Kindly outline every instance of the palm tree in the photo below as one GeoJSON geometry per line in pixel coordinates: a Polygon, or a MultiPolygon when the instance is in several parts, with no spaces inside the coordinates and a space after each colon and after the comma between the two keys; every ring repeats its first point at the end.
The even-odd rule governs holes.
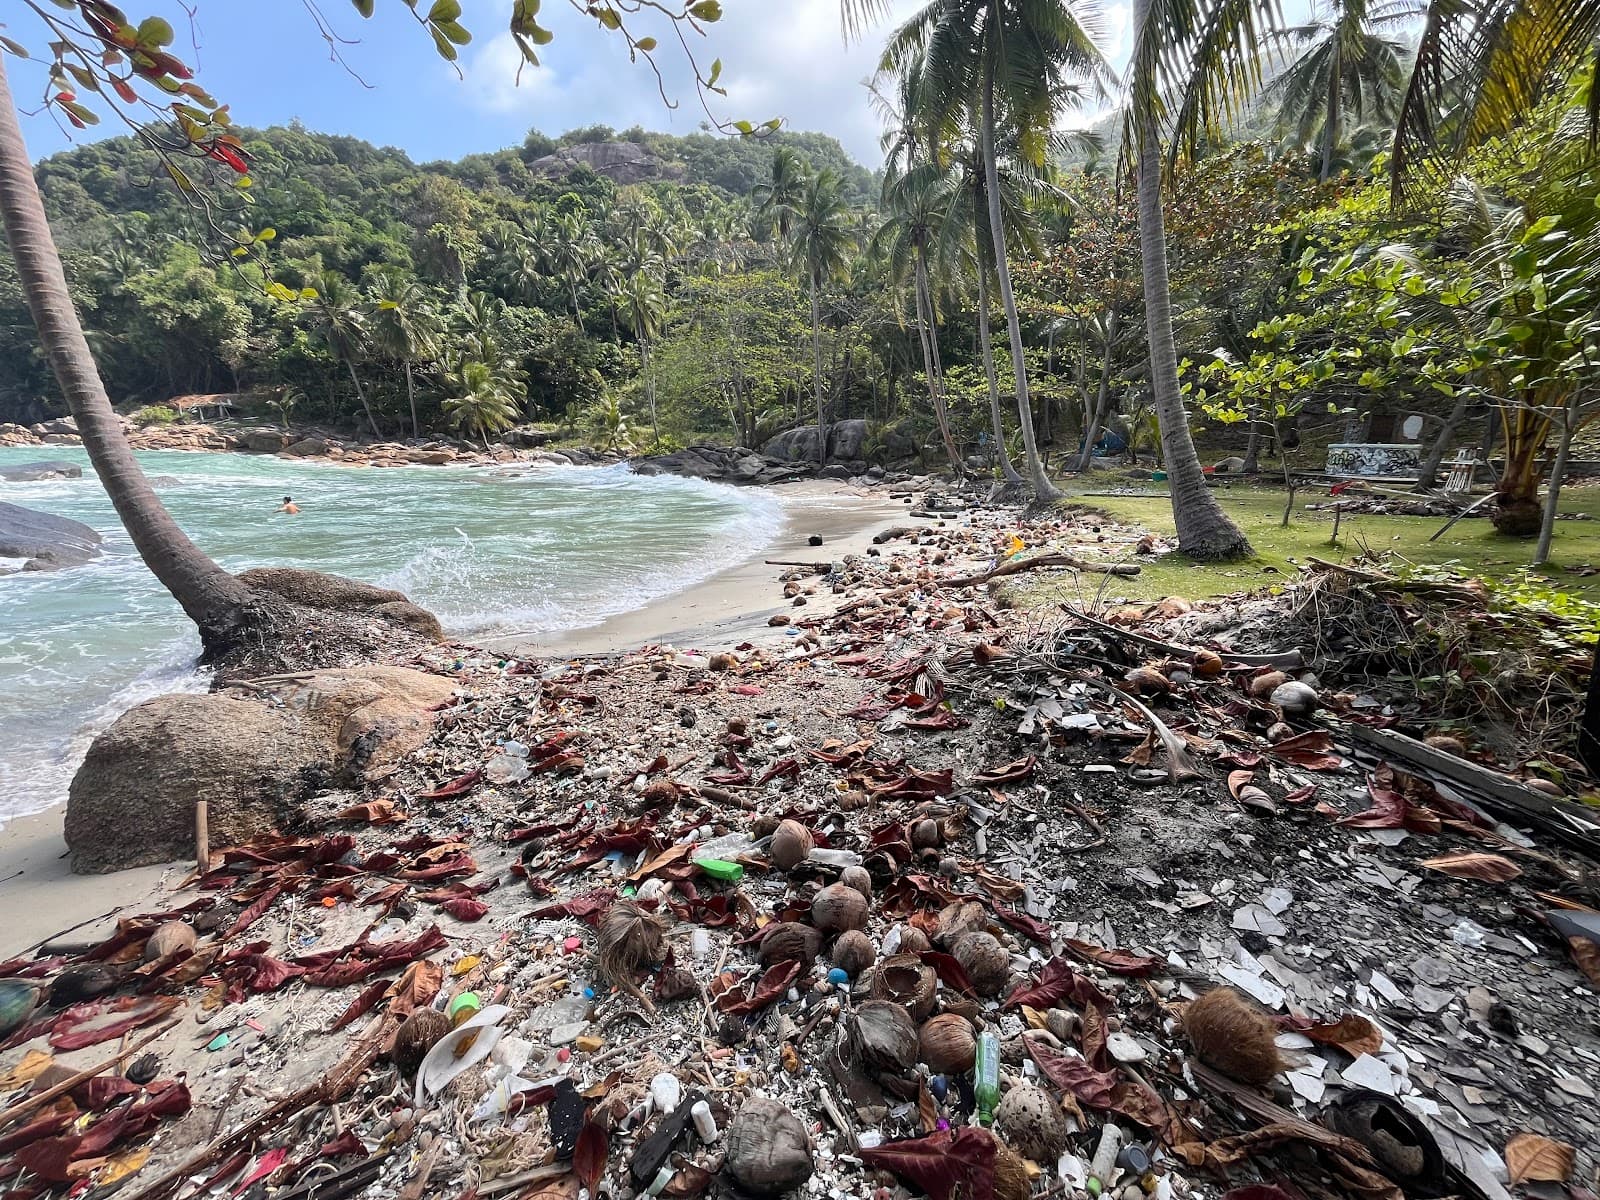
{"type": "Polygon", "coordinates": [[[414,378],[414,365],[419,361],[430,361],[438,357],[440,328],[437,317],[428,303],[427,293],[414,278],[397,269],[390,269],[376,275],[371,294],[374,309],[371,321],[371,331],[374,344],[386,356],[403,364],[405,374],[413,437],[420,437],[414,378]]]}
{"type": "Polygon", "coordinates": [[[810,171],[804,159],[789,146],[780,146],[775,150],[768,181],[756,184],[750,195],[756,204],[755,221],[776,230],[780,244],[788,246],[791,225],[799,210],[810,171]]]}
{"type": "Polygon", "coordinates": [[[931,162],[886,179],[883,196],[884,217],[872,240],[872,253],[883,258],[891,279],[901,284],[909,277],[913,289],[915,320],[932,409],[952,470],[961,473],[961,458],[951,432],[939,358],[937,312],[929,279],[929,251],[940,241],[942,233],[954,227],[950,214],[958,191],[950,174],[931,162]]]}
{"type": "Polygon", "coordinates": [[[793,260],[804,272],[809,286],[812,333],[814,397],[817,417],[819,465],[827,461],[827,428],[823,417],[820,292],[827,283],[840,277],[846,270],[854,244],[848,207],[841,193],[842,180],[833,170],[824,170],[808,177],[793,219],[790,236],[793,260]]]}
{"type": "Polygon", "coordinates": [[[590,261],[595,247],[594,237],[580,214],[568,212],[555,217],[550,226],[547,256],[552,270],[567,283],[576,324],[581,333],[584,329],[578,293],[578,285],[587,279],[590,261]]]}
{"type": "Polygon", "coordinates": [[[667,296],[658,275],[650,271],[639,271],[627,279],[621,297],[623,305],[633,327],[640,351],[641,367],[655,444],[660,442],[655,383],[650,360],[651,343],[660,333],[667,315],[667,296]]]}
{"type": "Polygon", "coordinates": [[[213,654],[227,648],[238,636],[252,592],[192,543],[161,503],[138,464],[105,391],[68,288],[57,248],[50,230],[6,75],[4,55],[0,55],[0,221],[41,343],[92,464],[142,560],[198,627],[204,646],[213,654]]]}
{"type": "Polygon", "coordinates": [[[1348,114],[1357,127],[1371,120],[1393,121],[1405,83],[1404,44],[1377,31],[1415,21],[1427,7],[1419,0],[1334,0],[1329,12],[1314,12],[1310,21],[1287,31],[1284,39],[1300,49],[1268,86],[1279,98],[1279,124],[1295,127],[1300,144],[1308,145],[1320,122],[1320,180],[1327,181],[1335,170],[1337,150],[1348,114]]]}
{"type": "Polygon", "coordinates": [[[374,437],[382,437],[363,385],[355,369],[355,362],[365,352],[370,336],[366,317],[350,284],[336,272],[329,270],[322,273],[313,306],[313,319],[334,360],[346,366],[374,437]]]}
{"type": "Polygon", "coordinates": [[[1124,154],[1131,159],[1136,173],[1140,249],[1153,409],[1159,422],[1161,445],[1180,550],[1196,559],[1223,560],[1250,556],[1250,543],[1209,490],[1190,430],[1179,382],[1162,204],[1163,166],[1160,129],[1170,124],[1175,149],[1192,148],[1200,133],[1230,115],[1239,98],[1259,91],[1261,80],[1260,48],[1276,17],[1275,0],[1135,0],[1132,54],[1128,70],[1129,105],[1124,126],[1124,154]],[[1166,96],[1175,96],[1178,108],[1169,115],[1166,96]]]}
{"type": "Polygon", "coordinates": [[[453,427],[467,434],[477,433],[488,450],[488,434],[502,432],[515,423],[518,415],[517,380],[513,374],[480,361],[468,359],[447,375],[447,395],[441,404],[446,418],[453,427]]]}
{"type": "MultiPolygon", "coordinates": [[[[976,112],[996,277],[1006,317],[1021,426],[1037,499],[1051,501],[1061,495],[1044,474],[1034,435],[1020,323],[1014,295],[1003,220],[996,141],[1002,116],[1016,131],[1018,152],[1023,161],[1042,167],[1056,119],[1064,102],[1078,95],[1067,79],[1069,72],[1098,79],[1107,70],[1090,27],[1067,0],[933,0],[894,32],[882,58],[885,69],[921,76],[916,91],[917,119],[939,139],[976,112]]],[[[848,30],[863,17],[884,10],[883,0],[843,0],[848,30]]]]}

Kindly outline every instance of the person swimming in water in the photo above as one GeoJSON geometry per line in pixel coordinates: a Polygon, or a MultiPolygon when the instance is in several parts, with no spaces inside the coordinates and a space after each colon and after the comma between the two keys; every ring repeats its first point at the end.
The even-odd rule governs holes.
{"type": "Polygon", "coordinates": [[[287,495],[283,497],[283,503],[277,512],[291,515],[300,513],[299,507],[293,502],[292,497],[287,495]]]}

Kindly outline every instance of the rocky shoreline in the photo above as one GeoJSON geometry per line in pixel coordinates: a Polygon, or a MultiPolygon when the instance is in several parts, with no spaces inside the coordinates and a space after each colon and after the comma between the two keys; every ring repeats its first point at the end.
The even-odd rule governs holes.
{"type": "MultiPolygon", "coordinates": [[[[246,422],[182,423],[140,426],[124,419],[125,433],[135,449],[250,453],[372,467],[533,464],[556,466],[608,466],[627,463],[640,475],[674,475],[739,486],[772,486],[806,478],[897,484],[915,477],[914,473],[867,459],[868,423],[859,419],[830,424],[828,464],[818,466],[816,426],[796,428],[769,440],[761,450],[700,444],[659,454],[631,456],[618,451],[581,447],[549,448],[550,433],[527,425],[506,432],[501,442],[483,448],[455,439],[433,437],[403,441],[376,441],[312,426],[282,428],[246,422]]],[[[28,426],[0,423],[0,446],[81,446],[74,418],[64,417],[28,426]]],[[[907,435],[887,438],[880,455],[901,466],[913,465],[915,445],[907,435]]]]}

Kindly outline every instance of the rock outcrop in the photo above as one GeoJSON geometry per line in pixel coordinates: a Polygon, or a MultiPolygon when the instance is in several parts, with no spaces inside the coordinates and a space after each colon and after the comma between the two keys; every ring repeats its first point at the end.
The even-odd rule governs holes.
{"type": "Polygon", "coordinates": [[[0,480],[7,482],[30,482],[60,479],[74,479],[83,477],[83,468],[77,464],[63,461],[39,461],[18,464],[0,465],[0,480]]]}
{"type": "MultiPolygon", "coordinates": [[[[827,463],[846,466],[858,473],[865,471],[868,461],[897,462],[915,457],[917,450],[916,441],[904,425],[891,426],[878,434],[877,445],[871,445],[873,436],[866,419],[847,419],[828,425],[827,463]]],[[[818,430],[814,424],[794,428],[769,439],[761,450],[768,458],[791,462],[816,462],[818,458],[818,430]]]]}
{"type": "Polygon", "coordinates": [[[623,185],[634,184],[654,180],[681,181],[685,175],[683,167],[659,157],[640,144],[625,142],[584,143],[560,149],[529,164],[529,171],[551,177],[563,177],[579,166],[587,166],[596,173],[623,185]]]}
{"type": "Polygon", "coordinates": [[[438,676],[400,667],[366,666],[312,672],[214,694],[161,696],[132,708],[95,739],[70,788],[64,830],[76,873],[101,873],[189,857],[193,853],[195,802],[206,800],[212,846],[234,844],[296,822],[301,801],[314,790],[382,778],[427,738],[437,708],[452,699],[454,684],[438,676]]]}
{"type": "MultiPolygon", "coordinates": [[[[0,560],[22,560],[22,570],[45,570],[81,564],[101,553],[101,535],[94,529],[75,521],[0,501],[0,560]]],[[[1,567],[0,573],[10,573],[1,567]]]]}
{"type": "Polygon", "coordinates": [[[402,593],[332,574],[289,568],[254,568],[241,573],[238,578],[250,587],[279,595],[293,603],[320,610],[372,616],[399,625],[433,641],[444,641],[444,631],[435,615],[411,601],[402,593]]]}

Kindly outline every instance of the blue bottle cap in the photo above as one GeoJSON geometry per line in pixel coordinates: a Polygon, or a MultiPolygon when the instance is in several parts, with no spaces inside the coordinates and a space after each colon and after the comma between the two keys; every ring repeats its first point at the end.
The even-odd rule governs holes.
{"type": "Polygon", "coordinates": [[[829,970],[827,977],[828,982],[837,985],[842,985],[848,983],[849,979],[848,973],[843,969],[839,967],[834,967],[829,970]]]}

